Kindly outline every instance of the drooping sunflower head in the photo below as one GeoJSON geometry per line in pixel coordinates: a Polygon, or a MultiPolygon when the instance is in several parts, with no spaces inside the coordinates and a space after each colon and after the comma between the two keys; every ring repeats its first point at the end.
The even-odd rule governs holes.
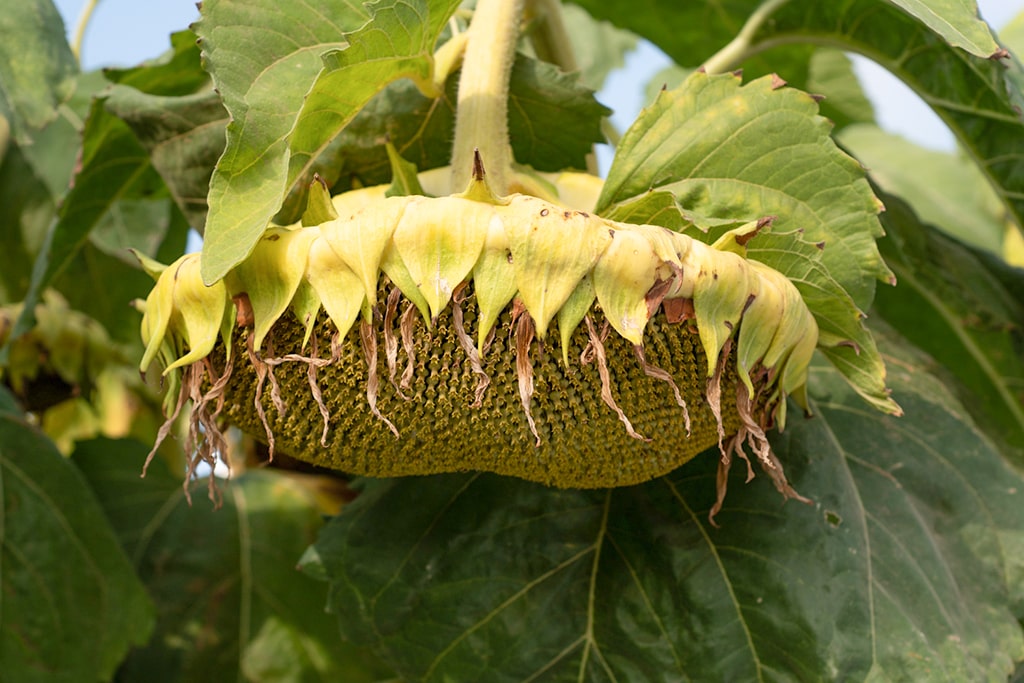
{"type": "Polygon", "coordinates": [[[207,288],[198,277],[199,255],[187,255],[167,267],[148,264],[158,282],[144,304],[142,368],[159,358],[166,374],[182,374],[168,411],[173,417],[190,399],[191,431],[198,459],[212,459],[223,445],[219,426],[226,419],[296,458],[360,475],[389,476],[473,470],[491,471],[562,487],[602,487],[634,484],[662,475],[716,444],[725,463],[748,447],[786,495],[793,495],[767,442],[766,431],[785,422],[787,395],[806,408],[807,367],[818,340],[818,326],[793,283],[776,271],[746,257],[745,243],[767,223],[743,225],[710,245],[661,227],[614,222],[528,195],[493,198],[479,176],[466,193],[447,197],[342,195],[333,201],[339,216],[313,226],[269,227],[251,255],[222,282],[207,288]]]}

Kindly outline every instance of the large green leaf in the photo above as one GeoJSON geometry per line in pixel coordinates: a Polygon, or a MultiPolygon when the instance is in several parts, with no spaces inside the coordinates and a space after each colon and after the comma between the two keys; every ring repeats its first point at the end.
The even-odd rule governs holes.
{"type": "MultiPolygon", "coordinates": [[[[985,174],[1020,226],[1024,223],[1024,133],[1014,83],[1022,80],[1020,64],[976,57],[950,45],[935,31],[885,0],[854,0],[847,2],[819,2],[804,0],[781,3],[753,36],[748,54],[772,58],[776,47],[802,43],[837,47],[866,55],[899,77],[924,99],[950,127],[985,174]]],[[[666,11],[660,0],[575,0],[596,16],[627,28],[651,40],[681,64],[700,64],[731,39],[747,18],[761,3],[757,0],[725,0],[715,3],[685,3],[666,11]]],[[[957,27],[966,15],[962,7],[946,17],[957,27]]],[[[926,3],[938,10],[939,2],[926,3]]]]}
{"type": "Polygon", "coordinates": [[[872,125],[856,125],[845,129],[838,134],[839,142],[860,160],[868,169],[870,177],[885,191],[907,201],[922,220],[969,244],[1000,254],[1006,227],[1003,206],[982,173],[960,154],[925,149],[898,136],[887,133],[872,125]]]}
{"type": "Polygon", "coordinates": [[[192,227],[202,233],[206,217],[208,188],[213,169],[224,148],[225,127],[229,119],[219,95],[210,88],[210,76],[202,69],[200,49],[191,30],[171,34],[171,50],[159,58],[132,68],[104,71],[108,78],[118,84],[104,92],[105,108],[127,123],[150,156],[151,162],[192,227]]]}
{"type": "MultiPolygon", "coordinates": [[[[80,165],[72,187],[63,201],[56,221],[51,224],[33,265],[30,287],[25,296],[26,304],[10,336],[15,339],[34,325],[34,308],[43,290],[50,285],[71,265],[97,229],[123,233],[125,229],[141,232],[137,246],[144,246],[141,242],[149,239],[148,233],[167,229],[174,222],[130,224],[122,218],[125,212],[137,212],[138,208],[125,203],[126,200],[152,200],[160,204],[166,193],[162,180],[153,168],[148,154],[125,123],[105,110],[103,99],[94,99],[83,133],[83,144],[80,155],[80,165]]],[[[78,295],[90,291],[102,297],[107,294],[104,279],[117,277],[116,273],[99,272],[89,284],[97,288],[88,290],[78,283],[78,295]]],[[[166,206],[161,204],[154,209],[167,215],[166,206]]],[[[141,212],[152,216],[153,207],[148,207],[141,212]]],[[[121,257],[127,260],[131,256],[122,250],[121,257]]]]}
{"type": "Polygon", "coordinates": [[[171,48],[158,58],[130,68],[111,68],[103,71],[109,81],[134,88],[148,94],[160,96],[181,96],[193,94],[208,87],[210,83],[210,75],[201,67],[201,52],[194,33],[189,29],[170,34],[171,48]]]}
{"type": "Polygon", "coordinates": [[[146,297],[153,286],[153,279],[141,269],[128,250],[129,246],[165,262],[171,262],[184,252],[187,240],[188,224],[173,202],[167,197],[153,200],[120,200],[96,228],[91,238],[52,282],[52,286],[62,293],[71,306],[100,322],[114,340],[140,348],[139,328],[142,315],[130,306],[133,300],[146,297]]]}
{"type": "Polygon", "coordinates": [[[349,0],[331,0],[314,6],[294,3],[284,5],[273,0],[214,0],[203,3],[200,20],[193,25],[201,46],[205,64],[232,120],[227,129],[227,148],[214,173],[209,200],[217,215],[207,232],[203,253],[212,254],[223,249],[216,271],[225,271],[246,255],[279,207],[286,191],[288,160],[288,136],[302,107],[303,100],[323,66],[320,55],[327,50],[346,46],[346,34],[367,22],[371,15],[362,3],[349,0]]]}
{"type": "Polygon", "coordinates": [[[567,681],[786,680],[1000,680],[1024,654],[1024,639],[1017,621],[1024,606],[1024,508],[1019,503],[1022,483],[918,357],[902,355],[892,381],[908,416],[897,420],[866,408],[833,369],[817,365],[811,375],[817,418],[794,422],[774,444],[792,482],[814,505],[785,504],[764,475],[744,486],[743,465],[735,465],[726,504],[713,528],[706,519],[714,498],[717,455],[707,453],[670,475],[640,486],[606,491],[565,491],[489,475],[459,475],[367,482],[362,496],[325,527],[303,565],[331,582],[330,607],[348,638],[372,645],[409,680],[567,681]]]}
{"type": "Polygon", "coordinates": [[[186,504],[180,477],[171,474],[162,460],[153,460],[143,481],[139,477],[148,447],[135,442],[98,440],[79,444],[73,458],[96,491],[127,552],[158,607],[158,621],[153,640],[130,655],[120,671],[123,680],[156,683],[227,680],[273,683],[350,681],[356,683],[380,680],[387,671],[358,649],[341,642],[332,619],[324,613],[325,587],[294,570],[298,559],[323,522],[312,494],[293,477],[269,472],[251,472],[221,483],[225,506],[215,512],[206,501],[186,504]]]}
{"type": "Polygon", "coordinates": [[[634,34],[615,27],[608,22],[595,20],[579,6],[567,5],[562,8],[563,19],[572,47],[581,82],[593,89],[601,89],[607,76],[610,72],[623,66],[626,54],[632,51],[637,45],[637,38],[634,34]]]}
{"type": "Polygon", "coordinates": [[[81,73],[73,83],[75,90],[70,100],[58,110],[54,119],[43,128],[34,132],[31,144],[21,145],[12,140],[0,164],[0,223],[5,227],[0,232],[0,299],[9,302],[22,301],[30,286],[33,261],[45,242],[47,231],[56,216],[58,204],[69,188],[76,161],[75,150],[80,146],[83,123],[93,94],[106,84],[100,73],[81,73]]]}
{"type": "Polygon", "coordinates": [[[1019,463],[1024,465],[1024,302],[1013,298],[1013,292],[1024,292],[1024,273],[1019,273],[1015,285],[1004,284],[991,274],[987,265],[963,245],[922,224],[905,203],[886,197],[888,209],[883,219],[888,235],[881,243],[883,252],[900,281],[896,288],[878,293],[875,304],[877,312],[911,341],[926,350],[954,376],[969,393],[964,395],[964,403],[978,422],[988,430],[996,440],[1011,447],[1019,463]]]}
{"type": "Polygon", "coordinates": [[[51,442],[15,413],[0,409],[0,645],[1,679],[21,683],[75,683],[108,680],[131,646],[144,643],[153,627],[153,608],[87,483],[51,442]]]}
{"type": "Polygon", "coordinates": [[[773,232],[785,237],[756,258],[787,274],[797,271],[806,296],[813,290],[830,294],[805,298],[823,333],[823,343],[848,358],[839,366],[864,396],[883,409],[896,410],[885,391],[884,369],[862,323],[858,309],[865,310],[873,298],[876,280],[892,278],[874,244],[882,232],[877,216],[880,205],[872,193],[859,164],[836,147],[829,137],[830,124],[819,115],[815,101],[805,93],[781,86],[769,76],[742,86],[737,75],[712,76],[699,72],[690,76],[679,88],[661,93],[622,138],[596,209],[600,213],[635,222],[664,221],[665,210],[653,201],[660,195],[672,195],[684,214],[747,221],[774,215],[773,232]],[[808,268],[792,260],[804,242],[821,244],[820,267],[808,268]],[[648,208],[649,217],[638,211],[638,201],[648,208]]]}
{"type": "Polygon", "coordinates": [[[33,259],[45,237],[46,231],[56,211],[56,202],[46,185],[20,147],[12,140],[0,164],[0,219],[4,228],[0,232],[0,303],[12,303],[22,300],[30,285],[33,259]]]}
{"type": "Polygon", "coordinates": [[[208,283],[219,279],[250,252],[292,185],[309,181],[308,166],[376,93],[393,81],[407,76],[425,84],[432,77],[432,52],[437,39],[458,2],[454,0],[383,0],[370,6],[372,19],[355,31],[367,18],[364,8],[340,1],[333,7],[290,5],[285,9],[277,2],[242,3],[223,0],[204,5],[203,18],[196,26],[212,75],[232,119],[227,130],[227,147],[214,172],[209,193],[210,210],[204,244],[203,277],[208,283]]]}
{"type": "Polygon", "coordinates": [[[915,17],[943,38],[952,46],[961,48],[978,57],[989,57],[1000,49],[987,24],[978,17],[977,4],[976,0],[888,0],[915,17]]]}
{"type": "Polygon", "coordinates": [[[836,131],[842,131],[846,126],[856,123],[872,123],[875,119],[874,108],[867,97],[857,76],[854,71],[851,59],[840,50],[829,48],[819,48],[814,51],[809,64],[809,73],[805,89],[809,92],[824,96],[824,100],[819,103],[821,113],[833,122],[836,131]]]}
{"type": "Polygon", "coordinates": [[[207,205],[207,192],[214,166],[224,149],[224,133],[228,120],[220,98],[215,92],[208,91],[178,96],[162,96],[145,93],[131,87],[116,84],[106,93],[106,108],[130,127],[141,144],[149,153],[151,162],[192,227],[202,233],[206,219],[207,205]]]}
{"type": "Polygon", "coordinates": [[[858,306],[865,309],[873,298],[875,281],[889,276],[873,240],[882,234],[877,216],[880,206],[871,191],[860,166],[830,142],[828,122],[819,116],[815,101],[805,93],[780,86],[768,77],[743,85],[737,76],[695,73],[677,89],[665,92],[645,110],[621,140],[596,209],[604,214],[653,190],[670,192],[688,210],[698,215],[746,220],[775,216],[774,228],[781,232],[802,229],[807,240],[827,243],[823,258],[831,275],[844,286],[858,306]]]}
{"type": "Polygon", "coordinates": [[[42,128],[57,116],[57,109],[74,91],[74,78],[78,69],[77,62],[66,41],[63,22],[51,0],[26,0],[6,5],[0,15],[0,115],[7,119],[14,139],[21,144],[29,144],[33,137],[33,130],[42,128]]]}

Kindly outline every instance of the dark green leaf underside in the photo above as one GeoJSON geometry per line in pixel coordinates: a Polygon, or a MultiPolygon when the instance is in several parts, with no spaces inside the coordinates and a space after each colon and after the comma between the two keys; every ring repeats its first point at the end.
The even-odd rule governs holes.
{"type": "Polygon", "coordinates": [[[898,287],[878,293],[876,309],[887,322],[935,358],[969,393],[964,396],[964,403],[978,421],[997,441],[1010,447],[1019,463],[1024,462],[1024,303],[1013,298],[1013,291],[1024,291],[1024,273],[1018,273],[1014,283],[1002,282],[990,272],[985,262],[961,244],[922,224],[904,203],[893,198],[885,198],[889,208],[883,219],[888,235],[881,243],[883,251],[899,279],[898,287]]]}
{"type": "Polygon", "coordinates": [[[744,487],[741,464],[735,468],[718,530],[705,517],[714,497],[715,455],[707,454],[667,477],[636,487],[607,491],[559,491],[485,474],[367,483],[362,497],[324,530],[304,562],[332,582],[330,604],[348,638],[375,646],[402,674],[416,680],[567,681],[737,680],[990,679],[1008,676],[1024,645],[1015,615],[1022,598],[1019,582],[1024,510],[1016,500],[1024,487],[936,380],[906,361],[892,379],[908,416],[898,420],[867,410],[837,374],[821,365],[812,372],[817,418],[793,424],[775,446],[796,488],[816,501],[812,507],[783,503],[764,475],[744,487]]]}
{"type": "Polygon", "coordinates": [[[73,457],[103,501],[105,509],[145,585],[159,606],[156,635],[145,647],[132,652],[120,671],[124,679],[164,683],[243,678],[268,683],[351,681],[361,683],[384,679],[387,672],[358,650],[339,641],[333,621],[323,611],[325,587],[295,571],[296,562],[323,522],[309,493],[296,479],[270,472],[253,472],[219,483],[224,493],[224,508],[214,511],[202,495],[207,480],[201,480],[192,507],[186,503],[179,478],[171,474],[160,460],[152,462],[145,480],[138,480],[147,447],[133,442],[99,440],[80,445],[73,457]]]}
{"type": "Polygon", "coordinates": [[[122,551],[107,520],[85,481],[49,440],[14,414],[0,414],[0,602],[0,657],[3,679],[25,683],[46,683],[108,680],[131,646],[144,643],[153,626],[153,606],[122,551]]]}

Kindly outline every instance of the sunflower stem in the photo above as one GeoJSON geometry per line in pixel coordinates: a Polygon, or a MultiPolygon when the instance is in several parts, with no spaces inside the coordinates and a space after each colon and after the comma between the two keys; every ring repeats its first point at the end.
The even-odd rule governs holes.
{"type": "Polygon", "coordinates": [[[452,190],[460,191],[469,185],[473,170],[474,151],[478,150],[486,169],[489,186],[499,196],[507,193],[512,160],[508,131],[508,94],[511,69],[514,58],[524,0],[479,0],[468,32],[467,43],[459,85],[454,146],[452,158],[452,190]]]}

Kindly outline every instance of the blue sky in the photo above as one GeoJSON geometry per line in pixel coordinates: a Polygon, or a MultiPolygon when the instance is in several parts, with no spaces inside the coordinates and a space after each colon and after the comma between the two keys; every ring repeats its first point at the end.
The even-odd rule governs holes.
{"type": "MultiPolygon", "coordinates": [[[[185,27],[199,16],[193,0],[100,0],[84,40],[82,60],[85,68],[113,65],[127,66],[160,54],[169,46],[168,33],[185,27]]],[[[911,92],[892,75],[865,59],[857,59],[857,69],[875,106],[880,125],[927,147],[949,149],[954,145],[951,135],[942,122],[911,92]]],[[[642,107],[642,84],[669,62],[657,49],[649,46],[631,56],[625,69],[613,75],[600,98],[617,111],[613,121],[620,130],[624,130],[642,107]]],[[[1024,9],[1024,0],[979,0],[980,13],[997,29],[1024,9]]],[[[55,0],[71,33],[76,24],[85,0],[55,0]]]]}

